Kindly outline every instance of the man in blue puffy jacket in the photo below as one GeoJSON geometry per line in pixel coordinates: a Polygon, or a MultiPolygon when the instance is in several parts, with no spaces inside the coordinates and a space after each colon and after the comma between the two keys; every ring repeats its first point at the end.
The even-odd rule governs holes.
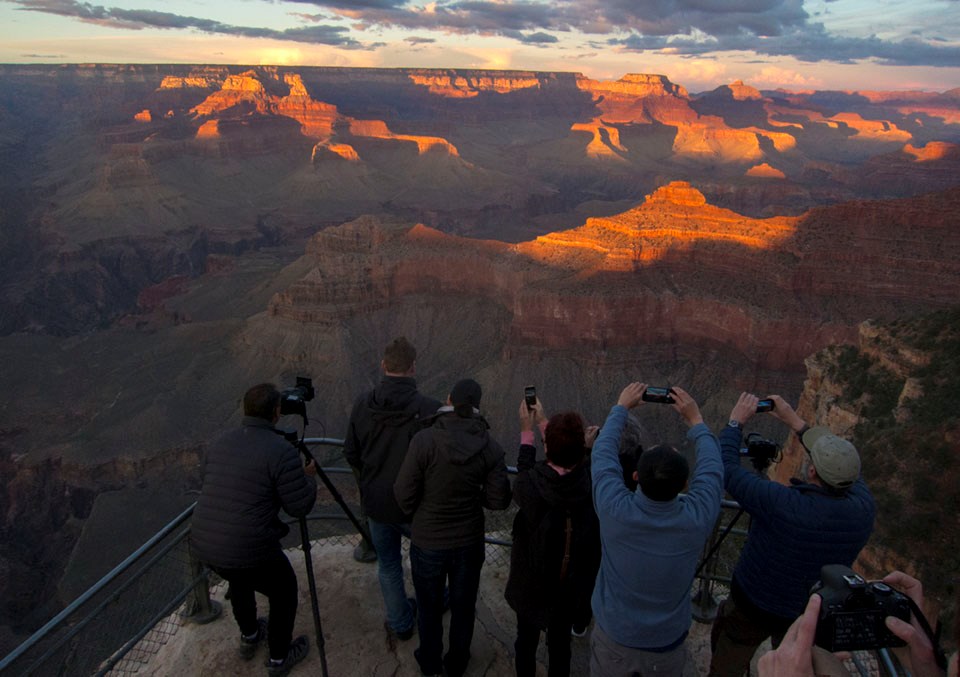
{"type": "Polygon", "coordinates": [[[721,605],[711,633],[711,675],[738,676],[746,672],[756,648],[769,636],[776,647],[793,621],[804,612],[811,586],[820,579],[820,568],[828,563],[851,566],[871,534],[876,510],[872,496],[860,476],[860,456],[853,445],[821,426],[811,427],[779,396],[771,396],[775,406],[769,413],[789,426],[799,437],[806,454],[797,479],[789,486],[768,479],[741,466],[742,425],[756,412],[758,397],[743,392],[732,410],[729,422],[720,435],[726,489],[751,517],[750,531],[734,571],[730,595],[721,605]]]}
{"type": "Polygon", "coordinates": [[[191,545],[197,557],[230,583],[232,611],[241,631],[240,656],[248,660],[253,657],[259,644],[266,639],[269,647],[268,674],[273,677],[285,676],[308,652],[306,635],[291,641],[298,602],[297,578],[279,542],[290,530],[279,518],[280,509],[295,517],[305,516],[312,509],[317,497],[314,463],[302,467],[298,451],[273,427],[279,418],[281,396],[273,384],[260,384],[248,390],[243,401],[245,415],[240,428],[228,432],[210,446],[203,467],[203,485],[194,514],[191,531],[191,545]],[[255,591],[268,597],[270,608],[268,622],[257,618],[255,591]]]}

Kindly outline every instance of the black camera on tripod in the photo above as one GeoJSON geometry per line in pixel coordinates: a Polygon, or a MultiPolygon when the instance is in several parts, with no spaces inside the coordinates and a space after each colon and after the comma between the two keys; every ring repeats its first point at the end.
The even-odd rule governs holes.
{"type": "Polygon", "coordinates": [[[740,449],[741,455],[749,458],[758,471],[763,471],[778,457],[781,447],[773,441],[764,438],[758,433],[749,433],[746,439],[746,446],[740,449]]]}
{"type": "Polygon", "coordinates": [[[306,426],[307,421],[306,402],[311,401],[315,396],[315,391],[310,378],[298,376],[294,387],[282,390],[280,394],[280,412],[281,416],[292,415],[298,415],[302,417],[306,426]]]}
{"type": "Polygon", "coordinates": [[[905,646],[905,642],[892,633],[885,625],[885,618],[891,615],[909,623],[911,611],[909,599],[903,594],[880,581],[867,582],[848,567],[834,564],[823,566],[821,570],[821,581],[814,585],[810,593],[818,593],[823,599],[817,625],[815,643],[828,651],[850,651],[905,646]]]}

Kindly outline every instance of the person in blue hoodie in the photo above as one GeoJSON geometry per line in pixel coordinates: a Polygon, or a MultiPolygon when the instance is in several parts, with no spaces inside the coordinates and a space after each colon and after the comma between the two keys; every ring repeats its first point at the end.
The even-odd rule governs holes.
{"type": "Polygon", "coordinates": [[[686,638],[692,621],[690,591],[700,553],[718,517],[722,492],[723,471],[718,440],[704,423],[696,401],[680,387],[672,387],[673,408],[689,426],[687,437],[696,445],[697,461],[691,478],[687,461],[676,449],[662,444],[643,451],[637,464],[639,491],[631,492],[625,484],[618,454],[621,434],[630,409],[639,405],[647,385],[635,381],[623,389],[595,441],[591,458],[594,503],[600,526],[602,553],[601,564],[591,602],[596,622],[591,635],[591,677],[610,677],[659,674],[681,675],[687,660],[686,638]],[[686,495],[678,496],[689,480],[686,495]]]}

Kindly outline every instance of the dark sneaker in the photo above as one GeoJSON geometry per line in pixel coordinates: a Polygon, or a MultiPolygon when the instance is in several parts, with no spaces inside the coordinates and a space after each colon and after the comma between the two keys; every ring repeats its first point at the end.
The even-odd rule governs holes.
{"type": "Polygon", "coordinates": [[[420,667],[421,677],[443,677],[444,674],[442,670],[436,671],[427,671],[423,669],[423,666],[420,660],[420,652],[419,648],[414,651],[414,656],[417,662],[420,667]]]}
{"type": "Polygon", "coordinates": [[[248,639],[241,635],[239,649],[240,656],[244,660],[250,660],[254,657],[259,646],[267,637],[267,631],[268,627],[266,618],[261,617],[257,619],[258,628],[255,638],[248,639]]]}
{"type": "Polygon", "coordinates": [[[288,650],[287,656],[283,662],[279,664],[275,664],[270,658],[267,662],[268,674],[269,677],[283,677],[289,674],[291,670],[294,666],[305,658],[309,650],[309,644],[307,636],[301,635],[292,641],[288,650]]]}
{"type": "Polygon", "coordinates": [[[388,633],[394,636],[399,640],[406,641],[412,638],[415,632],[417,625],[417,621],[418,607],[415,598],[408,598],[407,601],[411,608],[413,621],[408,629],[401,632],[394,631],[385,621],[384,626],[388,633]]]}
{"type": "Polygon", "coordinates": [[[367,544],[367,540],[363,540],[353,549],[353,559],[358,562],[365,563],[372,563],[377,561],[377,555],[375,550],[367,544]]]}

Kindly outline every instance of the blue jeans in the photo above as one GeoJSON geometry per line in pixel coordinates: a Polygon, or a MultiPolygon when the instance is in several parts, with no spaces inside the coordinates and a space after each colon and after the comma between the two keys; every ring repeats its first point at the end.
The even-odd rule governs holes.
{"type": "Polygon", "coordinates": [[[460,677],[464,674],[469,658],[475,619],[475,607],[485,550],[484,542],[479,540],[474,544],[453,549],[430,550],[411,545],[410,553],[412,574],[419,608],[418,625],[420,645],[415,654],[423,674],[440,674],[445,668],[448,677],[460,677]],[[448,579],[450,612],[449,639],[449,650],[443,658],[443,636],[442,617],[444,610],[444,587],[448,579]]]}
{"type": "Polygon", "coordinates": [[[413,629],[415,618],[405,590],[401,546],[401,536],[410,537],[410,524],[388,524],[378,522],[368,517],[369,528],[372,542],[377,554],[378,578],[387,613],[387,623],[390,629],[399,634],[413,629]]]}

